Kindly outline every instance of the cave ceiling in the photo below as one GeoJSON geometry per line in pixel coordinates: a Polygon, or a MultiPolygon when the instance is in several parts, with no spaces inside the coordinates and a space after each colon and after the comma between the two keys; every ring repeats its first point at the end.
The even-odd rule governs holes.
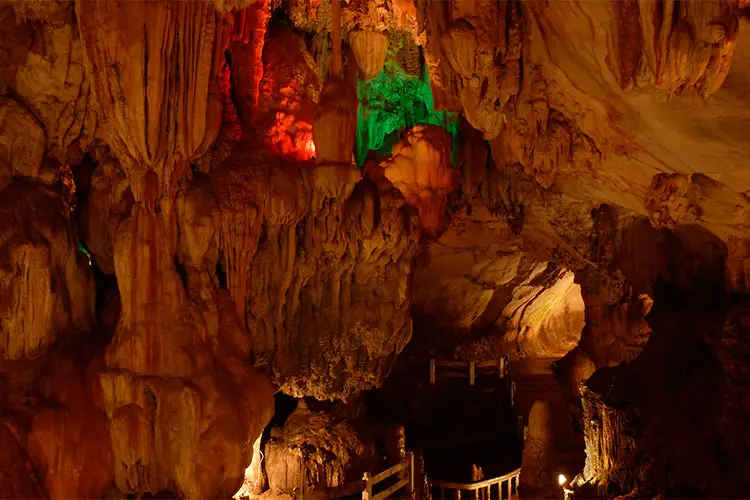
{"type": "Polygon", "coordinates": [[[15,0],[0,3],[0,358],[11,368],[3,369],[8,422],[0,434],[19,457],[32,459],[41,483],[29,480],[25,491],[64,497],[99,496],[112,483],[124,494],[175,490],[198,499],[237,492],[255,440],[272,415],[274,390],[298,397],[340,400],[380,385],[415,333],[413,317],[442,330],[506,329],[520,354],[562,354],[578,343],[598,368],[637,357],[651,333],[647,323],[657,275],[684,289],[695,275],[710,289],[726,261],[731,291],[750,289],[750,168],[750,35],[748,7],[738,0],[507,0],[343,0],[231,1],[15,0]],[[65,430],[65,447],[80,447],[96,475],[54,480],[75,459],[44,437],[65,430]],[[17,403],[30,386],[44,403],[37,407],[17,403]],[[101,347],[76,356],[64,347],[89,342],[101,347]],[[49,382],[69,375],[70,388],[49,382]],[[92,444],[80,431],[86,427],[98,441],[92,444]]]}

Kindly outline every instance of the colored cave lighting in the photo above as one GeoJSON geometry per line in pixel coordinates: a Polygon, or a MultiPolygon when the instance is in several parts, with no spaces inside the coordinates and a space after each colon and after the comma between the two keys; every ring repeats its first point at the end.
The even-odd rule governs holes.
{"type": "Polygon", "coordinates": [[[388,60],[378,76],[368,81],[357,81],[357,93],[360,104],[358,112],[357,153],[357,164],[363,166],[369,152],[374,151],[379,158],[390,153],[394,145],[401,137],[401,133],[417,125],[435,125],[444,127],[453,139],[452,155],[454,164],[458,133],[459,122],[455,113],[435,110],[427,68],[425,67],[421,77],[410,76],[396,62],[388,60]]]}
{"type": "Polygon", "coordinates": [[[79,241],[78,248],[79,252],[81,252],[87,258],[89,266],[93,265],[92,264],[92,258],[91,254],[87,251],[82,242],[79,241]]]}
{"type": "Polygon", "coordinates": [[[280,111],[275,113],[275,124],[266,132],[265,141],[268,146],[279,154],[285,156],[292,157],[300,161],[307,161],[315,158],[315,145],[313,141],[312,130],[312,125],[306,121],[298,119],[293,112],[280,111]]]}

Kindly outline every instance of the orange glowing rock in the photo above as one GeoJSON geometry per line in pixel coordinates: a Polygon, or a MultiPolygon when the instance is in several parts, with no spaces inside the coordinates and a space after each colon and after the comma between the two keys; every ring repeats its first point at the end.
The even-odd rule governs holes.
{"type": "Polygon", "coordinates": [[[349,34],[349,39],[359,71],[361,80],[368,80],[377,76],[383,68],[389,43],[388,38],[385,34],[372,30],[355,30],[349,34]]]}
{"type": "Polygon", "coordinates": [[[313,136],[317,153],[317,159],[322,162],[349,163],[353,157],[357,126],[357,115],[358,103],[355,89],[345,81],[333,78],[324,83],[313,127],[313,136]]]}
{"type": "Polygon", "coordinates": [[[459,186],[459,172],[451,163],[450,157],[451,149],[451,138],[443,128],[429,125],[415,127],[406,134],[403,140],[394,147],[392,155],[379,166],[383,174],[403,195],[407,202],[418,210],[423,229],[436,236],[444,228],[446,203],[447,196],[459,186]]]}

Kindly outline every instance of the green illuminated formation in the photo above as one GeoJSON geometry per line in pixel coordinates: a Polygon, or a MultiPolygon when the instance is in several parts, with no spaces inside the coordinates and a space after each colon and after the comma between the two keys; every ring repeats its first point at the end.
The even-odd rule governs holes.
{"type": "Polygon", "coordinates": [[[87,257],[90,266],[92,263],[92,257],[85,247],[82,242],[79,241],[78,250],[87,257]]]}
{"type": "Polygon", "coordinates": [[[378,76],[368,81],[357,81],[357,92],[359,101],[357,141],[357,162],[362,167],[369,152],[374,150],[379,157],[389,154],[403,131],[408,130],[417,125],[435,125],[444,127],[453,139],[452,156],[455,163],[459,122],[454,113],[434,110],[434,103],[426,66],[421,77],[409,76],[397,63],[388,60],[378,76]]]}

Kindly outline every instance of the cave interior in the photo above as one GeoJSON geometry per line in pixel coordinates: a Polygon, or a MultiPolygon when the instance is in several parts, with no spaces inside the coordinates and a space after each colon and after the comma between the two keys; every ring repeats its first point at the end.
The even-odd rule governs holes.
{"type": "Polygon", "coordinates": [[[750,163],[750,2],[734,0],[5,0],[0,12],[0,498],[375,499],[402,484],[390,498],[460,498],[457,482],[469,498],[747,498],[750,485],[750,163]],[[392,470],[374,491],[369,481],[392,470]]]}

